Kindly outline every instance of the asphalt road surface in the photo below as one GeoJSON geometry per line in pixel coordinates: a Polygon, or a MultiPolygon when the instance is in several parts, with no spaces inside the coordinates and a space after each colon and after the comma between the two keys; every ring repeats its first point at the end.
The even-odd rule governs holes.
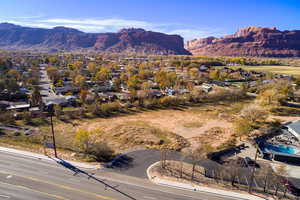
{"type": "Polygon", "coordinates": [[[18,155],[0,152],[0,199],[17,200],[37,200],[45,200],[49,199],[56,200],[92,200],[96,199],[109,200],[160,200],[227,200],[235,198],[222,196],[222,194],[217,195],[208,193],[195,192],[168,187],[156,185],[147,180],[131,177],[125,175],[99,170],[96,172],[97,176],[93,176],[93,171],[83,171],[79,169],[68,166],[64,166],[54,161],[44,161],[36,159],[28,158],[18,155]]]}

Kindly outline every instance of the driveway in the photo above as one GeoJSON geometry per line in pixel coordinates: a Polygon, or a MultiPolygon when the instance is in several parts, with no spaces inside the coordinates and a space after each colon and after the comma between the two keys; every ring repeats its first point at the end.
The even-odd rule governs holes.
{"type": "MultiPolygon", "coordinates": [[[[149,166],[156,162],[160,161],[161,154],[159,150],[151,149],[144,149],[142,150],[138,150],[132,151],[121,156],[120,156],[113,161],[106,170],[122,173],[122,174],[147,179],[147,176],[146,171],[149,166]]],[[[181,153],[173,152],[172,152],[167,155],[167,159],[170,160],[179,160],[183,157],[179,154],[181,153]]]]}
{"type": "MultiPolygon", "coordinates": [[[[118,157],[113,161],[109,164],[107,166],[106,170],[124,174],[125,175],[148,179],[146,172],[149,166],[161,160],[161,151],[154,149],[143,149],[141,150],[137,150],[126,153],[118,157]]],[[[182,161],[192,163],[192,159],[189,157],[187,157],[180,153],[175,151],[168,151],[166,160],[171,160],[182,161]]],[[[215,162],[208,160],[200,160],[198,164],[208,169],[214,169],[217,167],[215,162]]]]}

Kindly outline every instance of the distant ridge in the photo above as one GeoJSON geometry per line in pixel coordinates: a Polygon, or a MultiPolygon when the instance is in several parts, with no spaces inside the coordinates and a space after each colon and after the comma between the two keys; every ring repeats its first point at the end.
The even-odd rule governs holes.
{"type": "Polygon", "coordinates": [[[163,55],[170,54],[180,54],[189,55],[190,53],[186,50],[184,48],[183,38],[178,35],[168,35],[163,33],[148,31],[141,29],[132,28],[130,29],[122,29],[116,33],[85,33],[72,28],[62,27],[56,27],[52,29],[36,28],[24,27],[8,23],[0,23],[0,49],[24,50],[45,51],[89,51],[111,53],[126,53],[149,54],[163,55]]]}
{"type": "Polygon", "coordinates": [[[186,45],[186,49],[190,51],[193,55],[208,56],[242,56],[265,57],[300,57],[300,30],[284,31],[277,30],[275,27],[271,28],[263,27],[251,27],[247,27],[239,30],[234,34],[225,36],[220,38],[210,37],[188,41],[186,45]]]}

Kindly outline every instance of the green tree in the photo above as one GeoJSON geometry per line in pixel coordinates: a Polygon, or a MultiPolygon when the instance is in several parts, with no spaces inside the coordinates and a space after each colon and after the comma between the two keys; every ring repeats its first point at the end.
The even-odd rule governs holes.
{"type": "Polygon", "coordinates": [[[211,70],[209,73],[209,78],[215,80],[219,80],[220,78],[220,74],[218,70],[211,70]]]}
{"type": "Polygon", "coordinates": [[[131,76],[130,76],[127,82],[127,87],[130,88],[128,89],[132,91],[137,90],[140,88],[140,81],[137,75],[133,75],[131,76]]]}
{"type": "Polygon", "coordinates": [[[235,135],[239,137],[240,137],[240,139],[244,136],[249,136],[249,135],[253,129],[250,121],[247,119],[240,117],[241,118],[237,118],[234,123],[234,127],[235,135]]]}
{"type": "Polygon", "coordinates": [[[79,148],[79,149],[85,153],[89,153],[88,152],[92,144],[91,132],[88,132],[90,131],[83,129],[81,129],[77,131],[75,136],[74,140],[76,144],[79,148]]]}

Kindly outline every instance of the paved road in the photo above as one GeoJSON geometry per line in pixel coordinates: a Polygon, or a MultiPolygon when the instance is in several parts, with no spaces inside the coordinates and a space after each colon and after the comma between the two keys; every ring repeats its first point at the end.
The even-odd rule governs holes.
{"type": "Polygon", "coordinates": [[[39,86],[40,88],[40,92],[42,96],[43,102],[47,104],[49,102],[55,102],[53,101],[59,102],[63,102],[65,101],[65,97],[62,95],[56,95],[52,89],[51,88],[51,82],[47,74],[46,70],[44,66],[40,66],[40,81],[39,86]]]}
{"type": "Polygon", "coordinates": [[[128,199],[145,200],[209,200],[234,199],[227,197],[214,195],[214,194],[195,192],[160,186],[153,184],[147,180],[135,178],[110,172],[102,171],[97,171],[97,176],[90,175],[91,172],[78,171],[74,176],[74,169],[70,170],[55,162],[45,161],[22,157],[16,155],[0,152],[0,199],[33,199],[52,199],[56,200],[59,199],[66,200],[70,199],[75,200],[92,200],[96,199],[109,200],[124,200],[128,199]],[[107,184],[106,187],[102,184],[107,184]]]}
{"type": "Polygon", "coordinates": [[[51,84],[50,81],[47,75],[46,70],[44,66],[40,66],[40,86],[39,84],[41,91],[41,95],[44,97],[42,98],[51,97],[53,98],[57,96],[54,94],[56,93],[52,92],[51,86],[50,88],[51,84]]]}

